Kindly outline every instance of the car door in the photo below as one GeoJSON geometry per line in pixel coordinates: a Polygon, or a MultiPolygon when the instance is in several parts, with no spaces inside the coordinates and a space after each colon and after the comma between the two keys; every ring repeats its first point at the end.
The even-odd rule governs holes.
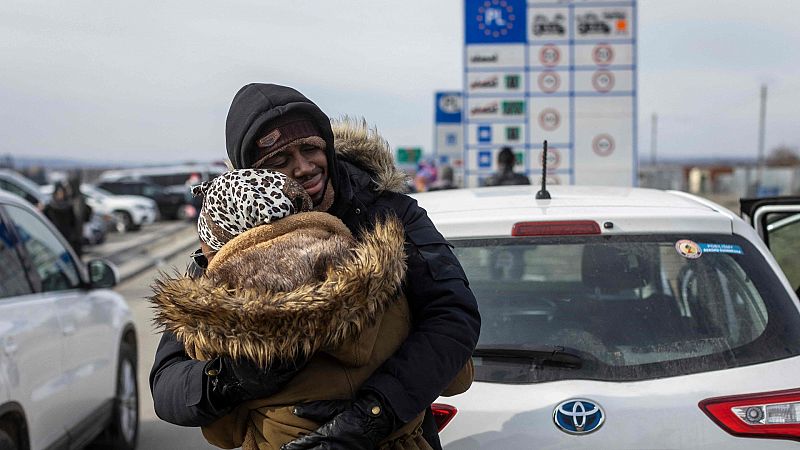
{"type": "Polygon", "coordinates": [[[795,196],[748,199],[740,199],[741,216],[751,224],[768,247],[788,279],[795,292],[800,295],[800,197],[795,196]]]}
{"type": "Polygon", "coordinates": [[[34,289],[51,304],[51,311],[57,315],[59,330],[48,338],[62,340],[63,347],[58,357],[61,363],[60,387],[67,390],[68,413],[62,414],[64,426],[69,431],[99,408],[103,402],[112,396],[115,365],[116,341],[107,337],[115,334],[111,328],[114,324],[112,302],[102,290],[95,292],[86,290],[78,260],[65,242],[42,216],[27,209],[9,205],[6,209],[6,215],[15,228],[35,277],[33,281],[34,289]]]}
{"type": "Polygon", "coordinates": [[[21,404],[25,414],[32,448],[45,448],[65,436],[65,420],[71,416],[69,378],[63,371],[63,355],[66,347],[57,306],[58,296],[40,289],[40,276],[31,261],[53,256],[48,244],[52,241],[28,234],[27,230],[18,226],[11,219],[12,214],[17,215],[19,210],[31,214],[18,206],[0,204],[0,250],[2,254],[0,270],[0,369],[7,384],[10,400],[21,404]],[[34,250],[36,258],[30,257],[29,250],[34,250]],[[28,239],[27,246],[23,239],[28,239]]]}

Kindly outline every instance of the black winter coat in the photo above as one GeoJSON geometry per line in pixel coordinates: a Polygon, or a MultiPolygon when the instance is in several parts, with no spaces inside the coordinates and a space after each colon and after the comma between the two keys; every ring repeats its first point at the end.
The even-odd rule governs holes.
{"type": "MultiPolygon", "coordinates": [[[[411,197],[383,188],[398,181],[394,168],[378,173],[391,163],[391,154],[384,140],[367,132],[366,124],[361,123],[362,129],[346,130],[336,138],[336,155],[329,155],[330,174],[335,184],[336,200],[329,212],[340,218],[357,237],[362,229],[371,229],[377,218],[390,214],[396,215],[402,221],[406,235],[407,274],[404,289],[412,315],[412,329],[410,335],[397,352],[391,357],[368,379],[363,388],[378,391],[387,401],[399,419],[405,422],[427,409],[470,358],[479,336],[480,320],[476,301],[464,273],[449,244],[436,229],[424,210],[411,197]],[[362,158],[339,154],[340,141],[342,146],[357,149],[368,159],[372,158],[371,145],[377,142],[385,147],[382,162],[366,161],[362,158]]],[[[150,383],[157,415],[168,422],[186,426],[199,426],[208,424],[228,412],[216,410],[208,401],[208,383],[203,371],[204,362],[190,359],[173,334],[165,332],[159,345],[150,375],[150,383]]],[[[316,106],[296,91],[272,85],[250,85],[238,93],[233,105],[251,101],[263,104],[269,115],[281,109],[281,104],[297,109],[308,108],[318,112],[316,106]]],[[[247,165],[237,146],[249,139],[263,116],[252,115],[255,125],[238,129],[228,126],[234,137],[228,137],[229,155],[235,166],[247,165]]],[[[426,438],[435,449],[440,447],[432,417],[428,414],[424,427],[426,438]]],[[[329,125],[322,133],[328,142],[333,143],[333,134],[329,125]]],[[[328,119],[322,115],[320,126],[328,119]]]]}

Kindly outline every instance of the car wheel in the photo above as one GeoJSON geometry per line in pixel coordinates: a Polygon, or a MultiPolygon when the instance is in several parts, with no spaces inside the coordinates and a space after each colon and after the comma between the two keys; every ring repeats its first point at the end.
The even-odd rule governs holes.
{"type": "Polygon", "coordinates": [[[7,432],[1,429],[0,430],[0,450],[17,450],[18,448],[15,442],[7,432]]]}
{"type": "Polygon", "coordinates": [[[139,419],[139,403],[138,399],[137,368],[136,363],[137,357],[135,349],[129,344],[123,343],[120,348],[120,356],[117,373],[117,379],[116,396],[114,400],[114,408],[111,422],[105,431],[91,447],[96,449],[135,450],[138,435],[139,419]]]}
{"type": "Polygon", "coordinates": [[[124,211],[114,211],[114,215],[116,219],[118,232],[125,232],[129,231],[133,229],[133,222],[131,216],[128,212],[124,211]]]}

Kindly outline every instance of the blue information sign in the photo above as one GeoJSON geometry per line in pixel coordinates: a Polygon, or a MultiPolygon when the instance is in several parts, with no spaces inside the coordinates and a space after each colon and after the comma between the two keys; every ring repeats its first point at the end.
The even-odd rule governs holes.
{"type": "Polygon", "coordinates": [[[478,166],[481,168],[487,168],[491,167],[492,160],[491,151],[478,151],[478,166]]]}
{"type": "Polygon", "coordinates": [[[492,143],[492,129],[490,125],[480,125],[478,128],[478,142],[483,143],[492,143]]]}
{"type": "Polygon", "coordinates": [[[447,123],[460,124],[462,121],[462,93],[458,91],[454,92],[436,92],[436,123],[447,123]]]}

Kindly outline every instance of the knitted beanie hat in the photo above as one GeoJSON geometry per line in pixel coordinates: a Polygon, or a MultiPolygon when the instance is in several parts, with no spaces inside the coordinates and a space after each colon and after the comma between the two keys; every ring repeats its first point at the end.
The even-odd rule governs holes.
{"type": "Polygon", "coordinates": [[[313,145],[324,150],[327,146],[324,140],[320,135],[317,126],[309,117],[295,114],[280,117],[269,123],[265,130],[259,136],[255,141],[255,145],[258,150],[258,155],[253,167],[259,167],[268,158],[277,152],[290,145],[307,144],[313,145]]]}
{"type": "Polygon", "coordinates": [[[292,214],[304,211],[310,211],[313,207],[311,199],[299,183],[277,171],[257,169],[240,169],[227,172],[209,181],[191,188],[193,195],[205,197],[198,219],[198,232],[201,240],[216,252],[226,243],[243,232],[261,225],[267,224],[292,214]]]}

